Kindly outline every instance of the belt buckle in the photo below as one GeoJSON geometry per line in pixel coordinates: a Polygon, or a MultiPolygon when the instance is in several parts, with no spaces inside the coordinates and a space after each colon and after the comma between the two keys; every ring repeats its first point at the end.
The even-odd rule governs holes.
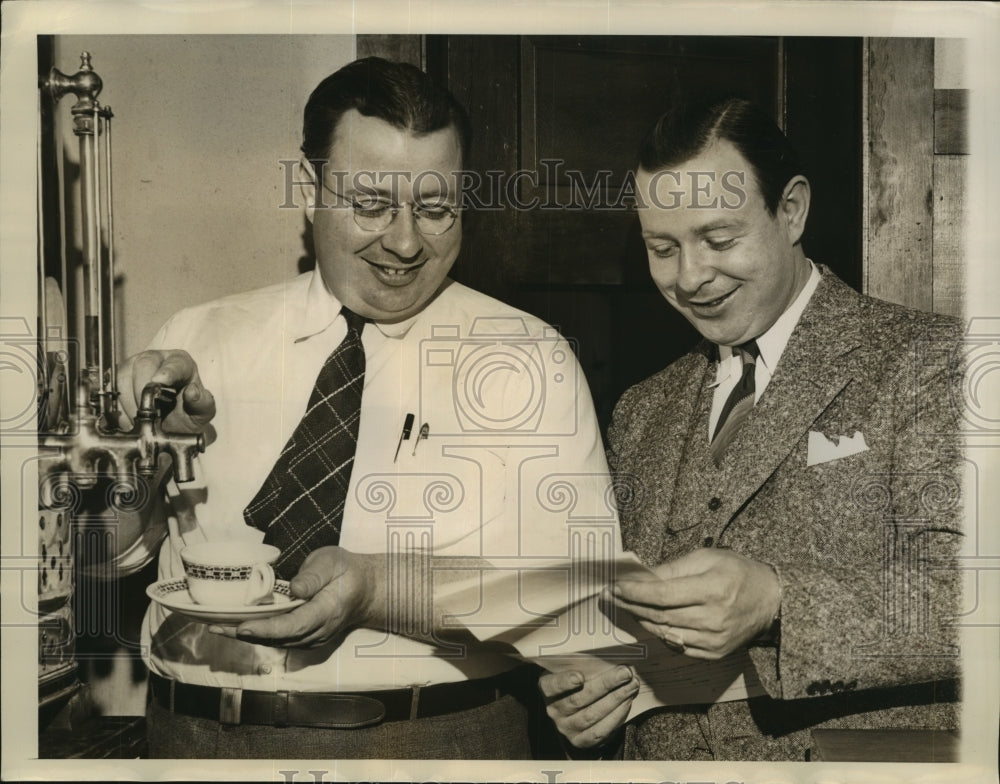
{"type": "Polygon", "coordinates": [[[329,695],[323,699],[324,710],[329,709],[333,712],[325,715],[317,721],[309,722],[303,722],[303,726],[320,726],[339,729],[357,729],[377,725],[384,721],[386,714],[386,706],[381,700],[361,694],[342,693],[329,695]]]}
{"type": "Polygon", "coordinates": [[[242,688],[222,687],[220,690],[219,719],[220,723],[224,724],[237,725],[241,723],[242,688]]]}

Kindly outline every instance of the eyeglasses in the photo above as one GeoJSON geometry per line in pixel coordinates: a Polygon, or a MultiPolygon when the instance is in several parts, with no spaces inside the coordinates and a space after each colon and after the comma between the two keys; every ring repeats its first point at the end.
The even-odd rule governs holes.
{"type": "Polygon", "coordinates": [[[350,206],[356,225],[364,231],[373,232],[385,231],[406,204],[410,204],[419,231],[424,235],[435,236],[445,233],[456,223],[459,208],[446,204],[438,203],[404,202],[397,204],[377,195],[371,194],[363,194],[348,196],[338,193],[323,182],[324,189],[346,202],[350,206]]]}

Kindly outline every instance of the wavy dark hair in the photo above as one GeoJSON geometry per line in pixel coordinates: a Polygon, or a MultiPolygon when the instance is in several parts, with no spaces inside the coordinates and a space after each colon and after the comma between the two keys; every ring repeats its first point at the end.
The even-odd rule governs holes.
{"type": "Polygon", "coordinates": [[[774,215],[784,189],[791,178],[802,173],[799,157],[785,135],[767,113],[755,103],[741,98],[731,97],[721,100],[683,103],[662,115],[644,137],[639,149],[639,164],[642,169],[652,172],[675,167],[695,157],[716,140],[724,139],[732,143],[748,163],[770,214],[774,215]]]}
{"type": "Polygon", "coordinates": [[[327,160],[337,125],[345,112],[355,108],[362,115],[381,119],[397,128],[420,135],[451,127],[456,130],[464,157],[471,140],[471,130],[466,111],[450,92],[439,86],[424,72],[410,64],[391,61],[376,57],[368,57],[350,63],[326,78],[313,90],[304,110],[302,153],[316,166],[327,160]]]}

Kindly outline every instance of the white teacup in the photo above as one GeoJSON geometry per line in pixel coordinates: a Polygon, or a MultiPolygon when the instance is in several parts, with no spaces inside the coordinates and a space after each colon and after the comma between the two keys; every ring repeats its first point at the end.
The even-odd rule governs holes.
{"type": "Polygon", "coordinates": [[[189,593],[194,601],[199,604],[220,606],[236,606],[255,605],[271,597],[275,580],[272,564],[280,554],[280,550],[272,545],[234,540],[201,543],[184,548],[180,554],[186,576],[189,593]]]}

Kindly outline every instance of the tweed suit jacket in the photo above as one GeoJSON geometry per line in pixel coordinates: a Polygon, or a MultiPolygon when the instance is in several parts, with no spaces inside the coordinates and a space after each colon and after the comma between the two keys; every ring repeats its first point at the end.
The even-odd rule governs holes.
{"type": "Polygon", "coordinates": [[[960,587],[954,561],[961,534],[957,389],[962,374],[955,362],[961,332],[956,320],[899,307],[858,294],[821,266],[822,279],[804,311],[765,390],[717,468],[708,453],[708,423],[718,348],[705,342],[661,372],[628,390],[617,406],[608,436],[611,469],[631,491],[620,512],[624,545],[651,567],[702,546],[726,546],[775,568],[782,590],[779,638],[750,646],[750,654],[768,696],[743,701],[663,710],[642,715],[627,729],[626,757],[672,759],[808,759],[813,727],[957,728],[958,652],[952,619],[958,614],[960,587]],[[849,455],[833,446],[860,432],[868,449],[849,455]],[[809,457],[833,458],[810,465],[809,457]]]}

